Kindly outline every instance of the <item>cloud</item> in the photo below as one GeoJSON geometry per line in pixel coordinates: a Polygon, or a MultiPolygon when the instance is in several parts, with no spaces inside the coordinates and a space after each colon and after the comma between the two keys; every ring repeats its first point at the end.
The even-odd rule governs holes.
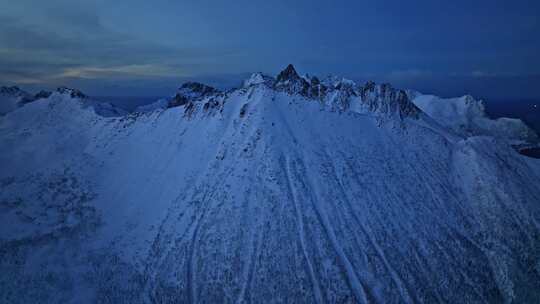
{"type": "Polygon", "coordinates": [[[180,69],[169,66],[165,66],[152,64],[143,64],[141,65],[131,65],[108,67],[89,67],[89,66],[70,68],[65,69],[62,73],[52,76],[55,78],[74,78],[97,79],[120,77],[185,77],[190,75],[185,73],[180,69]]]}
{"type": "Polygon", "coordinates": [[[107,28],[102,24],[96,11],[90,6],[77,8],[72,5],[60,8],[58,4],[66,5],[65,1],[52,1],[57,4],[49,7],[45,18],[41,15],[32,15],[33,9],[28,10],[29,18],[17,18],[7,15],[8,11],[0,12],[0,57],[0,83],[27,83],[60,84],[62,80],[85,79],[127,79],[157,77],[176,77],[195,76],[210,72],[222,62],[227,62],[226,58],[236,55],[233,51],[191,47],[179,47],[151,42],[107,28]]]}
{"type": "Polygon", "coordinates": [[[477,70],[475,72],[474,70],[471,74],[472,77],[482,78],[485,77],[498,77],[499,75],[495,73],[488,72],[477,70]]]}
{"type": "Polygon", "coordinates": [[[400,79],[420,78],[427,77],[432,77],[433,75],[434,74],[430,71],[417,69],[409,69],[405,70],[398,70],[390,72],[388,76],[389,78],[400,79]]]}

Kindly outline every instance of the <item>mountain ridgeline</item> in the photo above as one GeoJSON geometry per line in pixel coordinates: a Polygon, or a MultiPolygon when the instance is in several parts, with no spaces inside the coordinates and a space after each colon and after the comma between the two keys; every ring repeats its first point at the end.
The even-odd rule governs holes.
{"type": "MultiPolygon", "coordinates": [[[[334,110],[345,111],[351,107],[351,102],[359,100],[365,108],[375,112],[388,113],[389,115],[408,116],[414,117],[419,113],[418,109],[408,98],[405,91],[394,89],[389,84],[377,85],[371,81],[362,86],[358,86],[352,81],[335,77],[329,77],[322,81],[315,77],[305,76],[301,78],[292,65],[288,66],[274,78],[258,73],[252,75],[244,84],[240,91],[244,91],[250,88],[260,86],[279,92],[284,92],[290,95],[297,95],[306,99],[318,101],[334,110]]],[[[142,112],[150,111],[160,108],[169,108],[179,106],[185,106],[191,110],[197,102],[205,101],[203,108],[208,110],[217,99],[223,100],[229,94],[236,91],[223,92],[206,85],[194,82],[188,82],[181,86],[175,96],[166,102],[159,101],[152,105],[140,107],[136,110],[142,112]]]]}
{"type": "Polygon", "coordinates": [[[538,146],[538,136],[519,119],[490,119],[485,113],[482,102],[469,96],[447,99],[369,82],[363,85],[338,77],[300,76],[291,64],[274,78],[257,72],[243,82],[240,88],[222,91],[200,83],[186,82],[172,96],[127,112],[110,104],[97,102],[75,90],[62,89],[23,100],[15,90],[1,94],[14,103],[0,117],[0,237],[0,303],[54,302],[58,303],[254,303],[268,302],[315,303],[535,303],[540,297],[540,160],[519,154],[516,150],[538,146]]]}

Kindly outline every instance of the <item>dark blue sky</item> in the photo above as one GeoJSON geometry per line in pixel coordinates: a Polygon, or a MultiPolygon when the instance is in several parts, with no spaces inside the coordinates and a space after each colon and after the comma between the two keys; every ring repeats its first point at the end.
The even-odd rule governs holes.
{"type": "Polygon", "coordinates": [[[398,87],[411,88],[446,96],[470,93],[478,97],[497,98],[539,98],[540,92],[540,1],[502,1],[496,0],[458,1],[243,1],[198,1],[132,0],[128,1],[0,0],[0,84],[18,84],[30,90],[65,85],[74,86],[94,95],[169,95],[183,81],[190,79],[200,80],[222,87],[237,85],[249,72],[259,71],[274,74],[289,63],[294,63],[300,72],[318,75],[335,74],[359,81],[372,80],[389,82],[398,87]]]}

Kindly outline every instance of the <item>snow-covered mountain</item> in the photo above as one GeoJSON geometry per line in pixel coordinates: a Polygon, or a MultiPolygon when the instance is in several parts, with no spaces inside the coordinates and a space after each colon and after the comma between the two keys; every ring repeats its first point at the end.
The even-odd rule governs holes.
{"type": "Polygon", "coordinates": [[[0,87],[0,115],[4,115],[17,109],[29,103],[42,99],[51,99],[55,100],[60,99],[75,99],[84,107],[91,107],[98,115],[106,117],[127,115],[128,112],[107,102],[98,101],[90,98],[80,91],[75,89],[64,87],[60,87],[53,92],[49,91],[41,91],[34,95],[32,95],[16,87],[0,87]]]}
{"type": "Polygon", "coordinates": [[[484,103],[480,100],[475,100],[472,96],[468,95],[458,98],[450,98],[446,99],[431,95],[424,95],[417,92],[409,91],[409,96],[413,103],[442,125],[449,128],[463,136],[471,136],[488,135],[506,139],[516,146],[534,143],[538,143],[539,139],[536,133],[519,119],[505,118],[491,119],[487,116],[484,103]]]}
{"type": "Polygon", "coordinates": [[[385,84],[358,85],[346,79],[299,76],[291,65],[275,78],[256,73],[239,89],[222,92],[199,83],[184,84],[172,98],[136,113],[106,118],[76,94],[57,92],[0,117],[0,289],[0,303],[50,302],[70,303],[227,303],[231,302],[352,303],[458,303],[497,302],[534,303],[540,296],[540,160],[522,156],[511,147],[513,139],[490,127],[479,133],[465,132],[442,111],[417,95],[412,102],[407,93],[385,84]]]}

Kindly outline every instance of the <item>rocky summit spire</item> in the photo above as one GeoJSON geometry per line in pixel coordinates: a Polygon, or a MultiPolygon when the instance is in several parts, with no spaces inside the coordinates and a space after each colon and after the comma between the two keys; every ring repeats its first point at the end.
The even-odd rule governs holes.
{"type": "Polygon", "coordinates": [[[289,93],[297,93],[304,96],[308,95],[310,84],[303,78],[299,76],[292,64],[289,64],[284,70],[280,72],[276,78],[274,85],[274,88],[281,91],[285,91],[289,93]]]}
{"type": "Polygon", "coordinates": [[[289,64],[285,69],[278,74],[277,79],[276,77],[277,82],[284,82],[288,80],[295,80],[300,79],[300,77],[292,64],[289,64]]]}

